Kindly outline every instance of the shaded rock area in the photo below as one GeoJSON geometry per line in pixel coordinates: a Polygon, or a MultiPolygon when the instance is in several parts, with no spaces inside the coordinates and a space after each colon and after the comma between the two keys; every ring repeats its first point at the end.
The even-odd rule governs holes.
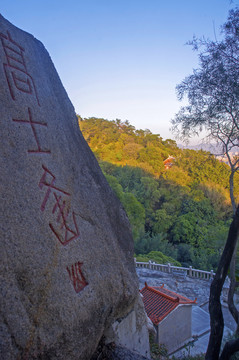
{"type": "Polygon", "coordinates": [[[0,159],[0,194],[1,198],[0,219],[0,287],[1,291],[0,304],[0,334],[1,338],[0,359],[90,359],[105,331],[118,319],[125,318],[133,309],[138,298],[138,283],[133,258],[133,243],[129,222],[121,205],[110,188],[101,171],[95,158],[80,132],[74,109],[63,87],[49,55],[43,45],[31,35],[17,28],[0,16],[0,120],[1,124],[0,159]]]}
{"type": "Polygon", "coordinates": [[[143,302],[139,294],[138,300],[135,305],[131,312],[124,318],[119,319],[115,322],[106,330],[104,334],[106,343],[115,343],[116,345],[120,345],[132,351],[137,353],[142,354],[147,357],[150,357],[149,340],[149,332],[148,319],[145,312],[143,302]]]}
{"type": "Polygon", "coordinates": [[[128,360],[146,360],[147,358],[136,353],[130,351],[125,348],[119,346],[115,348],[111,355],[109,355],[108,359],[111,360],[123,360],[121,359],[128,360]]]}
{"type": "Polygon", "coordinates": [[[120,345],[116,345],[114,342],[107,344],[103,343],[105,339],[102,339],[95,353],[92,357],[91,360],[145,360],[149,357],[145,357],[120,345]]]}

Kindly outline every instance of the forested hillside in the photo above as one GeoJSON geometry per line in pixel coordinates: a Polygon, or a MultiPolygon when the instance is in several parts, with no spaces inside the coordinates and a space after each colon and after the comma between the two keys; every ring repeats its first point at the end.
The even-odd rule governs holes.
{"type": "MultiPolygon", "coordinates": [[[[229,193],[229,180],[230,170],[227,165],[217,160],[208,152],[183,149],[179,149],[175,141],[169,139],[163,140],[158,134],[153,134],[148,130],[137,130],[127,122],[123,122],[119,120],[111,121],[95,118],[83,119],[79,116],[79,125],[86,140],[95,154],[104,173],[110,185],[122,203],[128,215],[132,228],[135,244],[135,251],[137,255],[142,254],[146,260],[150,258],[163,262],[176,260],[185,266],[191,265],[197,268],[208,270],[215,268],[224,245],[232,215],[229,193]],[[172,156],[166,169],[164,161],[170,156],[172,156]]],[[[239,194],[239,174],[235,175],[235,194],[239,194]]]]}

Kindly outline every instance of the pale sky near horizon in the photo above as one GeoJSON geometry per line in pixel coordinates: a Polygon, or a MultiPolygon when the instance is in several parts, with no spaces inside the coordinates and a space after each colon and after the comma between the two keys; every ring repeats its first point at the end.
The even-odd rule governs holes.
{"type": "Polygon", "coordinates": [[[16,26],[32,34],[41,41],[49,52],[64,86],[75,108],[75,111],[83,117],[99,117],[111,120],[118,119],[127,120],[138,129],[149,129],[154,133],[160,134],[164,139],[174,137],[170,130],[170,121],[181,105],[176,96],[175,86],[179,83],[197,67],[197,54],[192,51],[191,47],[185,44],[195,36],[211,38],[220,37],[220,27],[227,19],[229,9],[239,4],[228,0],[171,0],[170,2],[158,0],[53,0],[34,1],[30,0],[10,0],[2,3],[0,7],[1,14],[16,26]]]}

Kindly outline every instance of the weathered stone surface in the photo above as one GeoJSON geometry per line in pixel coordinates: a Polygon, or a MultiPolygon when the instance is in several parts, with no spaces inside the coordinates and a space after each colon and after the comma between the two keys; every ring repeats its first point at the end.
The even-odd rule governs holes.
{"type": "Polygon", "coordinates": [[[134,352],[139,353],[147,358],[150,358],[149,338],[149,334],[147,316],[145,312],[143,302],[139,293],[138,300],[130,313],[126,317],[119,319],[112,324],[109,329],[106,330],[104,334],[105,338],[105,343],[115,343],[115,344],[126,348],[134,352]]]}
{"type": "Polygon", "coordinates": [[[94,156],[85,141],[79,129],[73,107],[63,87],[52,62],[43,45],[31,35],[18,29],[0,16],[0,96],[1,148],[0,167],[1,220],[0,279],[1,296],[0,300],[1,316],[0,332],[1,336],[0,359],[89,359],[95,350],[105,329],[118,319],[126,316],[133,308],[137,295],[138,286],[133,259],[133,243],[127,218],[123,209],[109,187],[94,156]]]}
{"type": "Polygon", "coordinates": [[[142,360],[146,360],[151,359],[151,358],[143,356],[136,352],[130,350],[120,345],[117,345],[114,343],[105,344],[101,342],[98,347],[96,351],[93,355],[91,359],[92,360],[142,360]]]}

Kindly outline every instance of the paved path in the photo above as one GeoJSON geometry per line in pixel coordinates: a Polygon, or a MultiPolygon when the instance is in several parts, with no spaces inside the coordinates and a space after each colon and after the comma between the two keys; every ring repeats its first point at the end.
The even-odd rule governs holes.
{"type": "MultiPolygon", "coordinates": [[[[210,292],[210,286],[211,282],[206,280],[194,279],[187,277],[185,279],[177,277],[176,278],[170,274],[164,273],[157,270],[152,270],[141,268],[136,269],[139,279],[139,286],[141,290],[144,286],[145,281],[150,286],[159,286],[163,284],[166,288],[183,295],[193,300],[197,297],[197,306],[192,306],[192,334],[194,338],[194,342],[189,346],[185,347],[172,355],[179,359],[188,354],[195,355],[206,352],[210,333],[210,319],[208,309],[208,304],[210,292]]],[[[222,306],[225,326],[224,329],[224,336],[234,331],[236,327],[233,319],[226,305],[222,306]]]]}
{"type": "Polygon", "coordinates": [[[202,310],[199,306],[193,306],[192,309],[192,336],[194,337],[198,337],[203,335],[204,334],[209,332],[210,330],[210,320],[209,315],[206,311],[202,310]]]}
{"type": "Polygon", "coordinates": [[[186,346],[173,354],[173,356],[179,359],[187,355],[195,355],[207,352],[206,351],[209,338],[210,326],[210,321],[209,314],[198,306],[192,306],[192,341],[186,346]]]}

